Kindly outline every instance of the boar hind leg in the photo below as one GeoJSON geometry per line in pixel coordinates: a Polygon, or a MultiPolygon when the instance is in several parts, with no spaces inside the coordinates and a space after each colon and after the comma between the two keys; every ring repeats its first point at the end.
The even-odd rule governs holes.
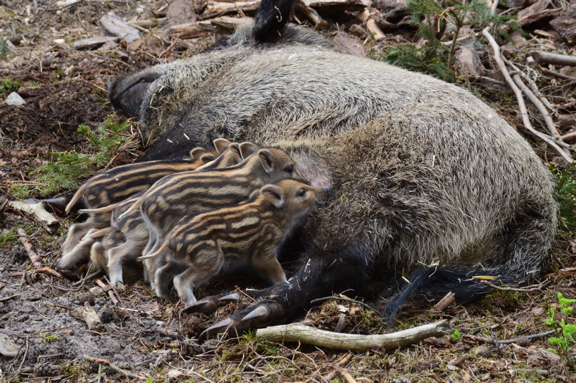
{"type": "Polygon", "coordinates": [[[307,309],[312,306],[311,301],[316,298],[329,295],[333,292],[337,293],[351,289],[358,289],[367,279],[370,252],[362,247],[352,246],[330,252],[316,246],[313,246],[307,250],[308,260],[296,274],[285,283],[277,284],[262,290],[248,293],[257,299],[257,301],[218,324],[206,330],[203,336],[212,336],[220,332],[225,331],[232,335],[253,328],[260,328],[275,324],[286,323],[305,313],[307,309]]]}

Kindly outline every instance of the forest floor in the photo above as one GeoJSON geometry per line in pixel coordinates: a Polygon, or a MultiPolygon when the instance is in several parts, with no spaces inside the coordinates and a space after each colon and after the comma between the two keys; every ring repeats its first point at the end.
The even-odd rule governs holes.
{"type": "MultiPolygon", "coordinates": [[[[46,162],[57,161],[54,152],[96,153],[85,135],[76,132],[80,124],[96,132],[103,124],[129,123],[125,134],[133,144],[115,152],[101,167],[133,162],[144,152],[138,137],[138,123],[115,111],[107,98],[107,79],[202,52],[225,36],[212,32],[182,40],[166,34],[162,26],[149,30],[141,28],[141,39],[132,43],[111,43],[94,50],[75,50],[72,45],[78,40],[103,36],[97,22],[110,11],[126,20],[156,20],[168,16],[164,0],[148,0],[137,2],[82,0],[74,4],[44,0],[0,0],[0,37],[9,41],[10,53],[0,51],[0,184],[0,382],[100,382],[135,381],[372,382],[575,382],[575,343],[553,344],[547,336],[528,338],[575,322],[575,312],[563,313],[558,294],[575,299],[575,226],[559,233],[539,288],[528,291],[493,291],[480,301],[465,306],[454,304],[441,312],[412,302],[404,308],[393,331],[445,319],[457,330],[452,336],[428,339],[414,345],[392,351],[349,352],[329,350],[306,345],[266,342],[251,333],[234,339],[198,341],[199,332],[237,308],[231,304],[211,315],[179,314],[182,303],[157,298],[146,284],[139,280],[121,289],[111,289],[103,275],[87,281],[85,268],[62,275],[51,274],[61,255],[61,246],[74,217],[58,217],[58,226],[51,234],[29,215],[7,205],[28,191],[33,198],[53,197],[57,192],[41,195],[42,182],[33,171],[46,162]],[[95,309],[103,326],[90,330],[81,315],[85,304],[95,309]],[[15,91],[26,101],[23,105],[8,105],[5,98],[15,91]],[[30,251],[39,255],[40,267],[31,265],[30,251]],[[518,338],[513,344],[497,342],[518,338]]],[[[462,73],[456,81],[486,100],[530,141],[545,163],[561,161],[544,143],[526,135],[513,94],[495,72],[487,47],[480,61],[487,73],[474,79],[462,73]]],[[[349,333],[378,334],[390,331],[376,313],[355,301],[335,297],[314,308],[300,318],[315,327],[349,333]]],[[[369,38],[363,25],[347,10],[337,15],[327,12],[320,14],[331,22],[325,33],[353,51],[378,57],[387,47],[421,43],[414,27],[400,26],[379,41],[369,38]],[[342,31],[335,34],[338,21],[342,31]]],[[[537,83],[564,118],[557,119],[564,135],[575,131],[575,68],[562,68],[560,77],[540,76],[537,83]]],[[[528,35],[509,45],[510,56],[523,62],[528,50],[545,47],[551,51],[575,56],[574,41],[569,43],[546,27],[547,20],[523,26],[528,35]]],[[[220,280],[207,286],[200,294],[222,293],[246,286],[242,280],[220,280]]],[[[373,4],[381,14],[393,8],[381,1],[373,4]]],[[[69,190],[58,190],[69,193],[81,179],[66,179],[69,190]]],[[[538,113],[530,107],[532,121],[538,120],[538,113]]],[[[569,6],[563,2],[553,2],[553,7],[569,6]]]]}

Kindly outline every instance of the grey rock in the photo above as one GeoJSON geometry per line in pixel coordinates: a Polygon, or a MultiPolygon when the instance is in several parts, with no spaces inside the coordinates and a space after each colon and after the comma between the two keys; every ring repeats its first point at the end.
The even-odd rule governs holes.
{"type": "Polygon", "coordinates": [[[25,104],[25,100],[17,93],[15,92],[11,92],[6,99],[6,103],[9,105],[21,105],[25,104]]]}

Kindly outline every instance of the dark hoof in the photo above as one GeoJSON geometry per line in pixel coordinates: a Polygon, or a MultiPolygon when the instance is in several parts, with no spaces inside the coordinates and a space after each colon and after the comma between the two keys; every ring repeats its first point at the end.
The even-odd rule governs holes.
{"type": "Polygon", "coordinates": [[[218,308],[220,306],[218,298],[211,296],[196,302],[191,305],[186,307],[181,310],[180,314],[196,313],[200,313],[208,315],[214,313],[218,308]]]}
{"type": "Polygon", "coordinates": [[[239,294],[237,293],[232,293],[227,295],[226,295],[219,298],[219,301],[226,304],[227,303],[236,303],[240,302],[241,298],[239,294]]]}
{"type": "Polygon", "coordinates": [[[252,320],[256,320],[267,317],[269,313],[268,309],[264,306],[261,305],[246,315],[242,318],[242,321],[252,320]]]}
{"type": "Polygon", "coordinates": [[[206,339],[215,337],[219,334],[224,333],[232,337],[237,337],[250,329],[255,329],[283,323],[286,323],[288,312],[282,304],[272,301],[260,301],[230,316],[224,320],[208,328],[200,335],[200,339],[206,339]]]}
{"type": "Polygon", "coordinates": [[[227,318],[213,325],[205,330],[200,334],[199,339],[203,340],[216,337],[219,334],[223,333],[228,334],[234,322],[231,318],[227,318]]]}

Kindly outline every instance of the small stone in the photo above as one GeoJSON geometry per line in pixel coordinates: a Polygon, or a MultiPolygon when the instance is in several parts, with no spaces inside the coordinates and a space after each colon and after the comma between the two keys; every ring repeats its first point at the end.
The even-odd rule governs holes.
{"type": "Polygon", "coordinates": [[[491,355],[491,349],[489,346],[485,345],[481,345],[474,350],[475,354],[476,355],[480,357],[487,357],[491,355]]]}
{"type": "Polygon", "coordinates": [[[95,296],[100,294],[104,291],[103,290],[101,287],[97,286],[90,288],[89,292],[93,295],[95,295],[95,296]]]}
{"type": "Polygon", "coordinates": [[[103,33],[109,36],[114,36],[119,38],[129,43],[133,42],[140,39],[140,35],[138,30],[132,26],[127,23],[119,17],[113,14],[109,14],[102,16],[98,23],[103,33]]]}
{"type": "Polygon", "coordinates": [[[23,105],[25,104],[25,100],[17,93],[15,92],[11,92],[6,99],[6,104],[9,105],[23,105]]]}
{"type": "Polygon", "coordinates": [[[61,45],[65,44],[65,39],[55,39],[54,42],[56,44],[61,45]]]}
{"type": "Polygon", "coordinates": [[[12,358],[16,356],[18,354],[20,347],[10,339],[7,335],[3,334],[0,333],[0,354],[6,357],[8,357],[12,358]]]}

